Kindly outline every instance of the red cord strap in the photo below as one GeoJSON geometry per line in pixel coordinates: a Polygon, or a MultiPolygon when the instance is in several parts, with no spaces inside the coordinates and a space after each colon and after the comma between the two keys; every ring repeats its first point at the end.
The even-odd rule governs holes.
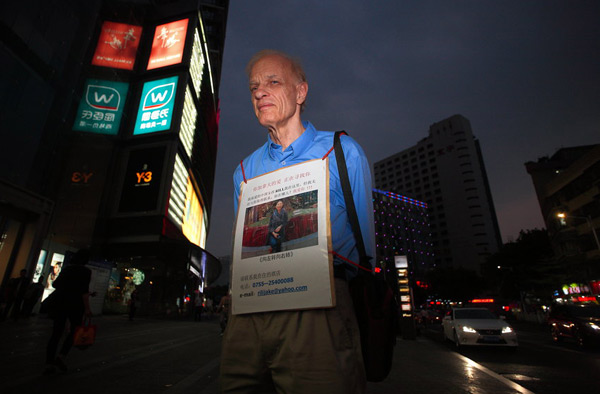
{"type": "MultiPolygon", "coordinates": [[[[323,160],[330,154],[333,149],[334,151],[334,146],[332,146],[328,152],[327,150],[327,153],[322,157],[322,161],[323,160]]],[[[348,134],[344,131],[343,131],[339,134],[343,135],[347,135],[348,134]]]]}
{"type": "Polygon", "coordinates": [[[242,172],[244,183],[248,184],[247,183],[247,180],[245,176],[245,173],[243,164],[243,160],[242,159],[240,163],[242,172]]]}
{"type": "Polygon", "coordinates": [[[367,272],[371,272],[372,274],[372,270],[366,268],[342,256],[334,251],[329,252],[331,253],[335,256],[336,256],[342,260],[359,268],[367,272]]]}

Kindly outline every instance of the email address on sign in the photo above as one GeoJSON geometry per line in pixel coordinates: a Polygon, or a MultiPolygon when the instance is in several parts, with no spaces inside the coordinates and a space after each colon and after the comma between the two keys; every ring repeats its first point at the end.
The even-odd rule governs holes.
{"type": "Polygon", "coordinates": [[[259,290],[257,295],[260,296],[274,295],[281,294],[297,292],[302,292],[307,291],[308,287],[309,286],[299,286],[295,287],[290,287],[278,288],[267,290],[259,290]]]}

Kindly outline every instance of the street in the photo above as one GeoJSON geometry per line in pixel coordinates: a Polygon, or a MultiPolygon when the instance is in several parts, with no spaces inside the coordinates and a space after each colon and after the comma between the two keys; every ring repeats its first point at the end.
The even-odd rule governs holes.
{"type": "MultiPolygon", "coordinates": [[[[99,330],[96,343],[87,350],[72,349],[67,360],[69,372],[43,376],[45,343],[50,333],[51,321],[40,317],[15,322],[7,321],[0,324],[0,353],[3,357],[0,372],[0,390],[3,394],[58,393],[68,394],[131,393],[216,393],[221,339],[217,318],[196,322],[184,320],[137,319],[129,322],[125,316],[101,316],[93,319],[99,330]]],[[[398,340],[392,373],[384,382],[367,384],[369,394],[414,393],[559,393],[587,390],[597,384],[600,373],[600,350],[580,350],[574,343],[553,344],[544,327],[530,324],[515,324],[520,343],[519,349],[514,353],[501,348],[481,348],[456,351],[451,343],[443,342],[439,327],[427,327],[416,340],[398,340]]]]}
{"type": "MultiPolygon", "coordinates": [[[[573,342],[554,343],[551,338],[549,328],[543,325],[532,323],[509,321],[517,333],[519,342],[518,350],[513,352],[505,348],[461,348],[459,353],[464,356],[504,377],[513,381],[535,393],[548,393],[585,392],[598,385],[600,373],[600,349],[582,349],[573,342]]],[[[439,345],[455,350],[454,342],[444,342],[440,325],[427,327],[421,334],[439,345]]]]}

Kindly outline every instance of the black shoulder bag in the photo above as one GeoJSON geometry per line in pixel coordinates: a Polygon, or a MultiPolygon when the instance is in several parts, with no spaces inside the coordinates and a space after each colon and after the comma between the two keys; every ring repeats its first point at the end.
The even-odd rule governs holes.
{"type": "Polygon", "coordinates": [[[367,380],[371,382],[379,382],[385,379],[391,370],[394,347],[396,343],[398,312],[398,306],[392,290],[386,281],[382,278],[373,274],[370,262],[371,257],[367,256],[350,185],[346,163],[340,140],[340,134],[348,134],[343,131],[337,131],[334,137],[334,146],[339,175],[346,205],[347,214],[352,227],[360,259],[360,265],[363,269],[358,269],[357,276],[350,281],[349,285],[360,332],[361,345],[367,380]]]}

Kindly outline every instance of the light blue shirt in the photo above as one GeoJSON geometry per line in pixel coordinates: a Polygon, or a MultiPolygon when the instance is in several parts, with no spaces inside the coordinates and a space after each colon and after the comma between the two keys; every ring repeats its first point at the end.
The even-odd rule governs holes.
{"type": "MultiPolygon", "coordinates": [[[[281,146],[273,142],[270,136],[265,144],[242,161],[246,180],[291,165],[322,157],[333,147],[334,132],[317,131],[310,122],[302,122],[305,129],[302,135],[283,151],[281,146]]],[[[372,257],[371,264],[375,262],[373,211],[370,168],[364,152],[358,143],[348,136],[341,135],[341,142],[344,153],[354,200],[367,255],[372,257]]],[[[337,164],[334,150],[329,155],[330,187],[330,212],[332,243],[333,251],[356,263],[360,261],[352,229],[346,211],[344,197],[340,182],[337,164]]],[[[234,209],[237,214],[240,188],[244,178],[239,164],[234,173],[234,209]]],[[[345,264],[350,278],[357,269],[334,256],[334,264],[345,264]]]]}

